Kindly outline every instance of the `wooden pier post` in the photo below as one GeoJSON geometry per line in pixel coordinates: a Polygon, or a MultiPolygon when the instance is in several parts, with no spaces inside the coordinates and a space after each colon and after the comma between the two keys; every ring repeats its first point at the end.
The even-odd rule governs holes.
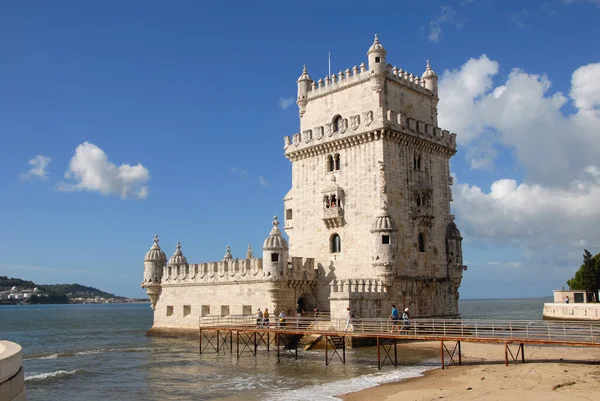
{"type": "Polygon", "coordinates": [[[200,327],[199,330],[199,354],[202,354],[202,331],[200,327]]]}
{"type": "Polygon", "coordinates": [[[328,366],[328,338],[326,334],[325,336],[325,358],[326,366],[328,366]]]}
{"type": "Polygon", "coordinates": [[[216,350],[218,355],[220,348],[220,332],[218,329],[216,332],[217,337],[216,335],[217,341],[217,345],[216,350]]]}
{"type": "Polygon", "coordinates": [[[440,347],[441,357],[441,361],[442,369],[445,369],[444,354],[444,342],[442,341],[440,341],[440,347]]]}
{"type": "Polygon", "coordinates": [[[462,342],[458,341],[458,353],[459,365],[462,365],[462,361],[461,348],[461,343],[462,342]]]}
{"type": "Polygon", "coordinates": [[[377,355],[378,365],[378,369],[381,370],[380,353],[380,339],[381,338],[377,337],[377,355]]]}

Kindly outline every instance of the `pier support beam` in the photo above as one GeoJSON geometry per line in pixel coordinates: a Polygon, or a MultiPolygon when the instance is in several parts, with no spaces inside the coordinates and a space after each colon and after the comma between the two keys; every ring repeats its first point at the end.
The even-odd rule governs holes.
{"type": "Polygon", "coordinates": [[[453,364],[451,365],[457,366],[462,365],[461,345],[461,341],[458,341],[457,340],[451,352],[444,341],[440,341],[440,346],[442,369],[446,368],[445,367],[445,354],[449,356],[449,361],[448,365],[453,364]],[[456,356],[457,360],[454,360],[456,356]]]}
{"type": "Polygon", "coordinates": [[[513,354],[512,350],[510,348],[511,343],[506,342],[508,343],[505,343],[505,366],[508,366],[509,362],[508,355],[510,355],[514,364],[518,364],[519,354],[521,357],[521,362],[523,363],[525,362],[524,349],[524,345],[523,343],[519,343],[516,354],[513,354]]]}
{"type": "Polygon", "coordinates": [[[377,344],[378,366],[379,371],[384,366],[385,362],[389,360],[392,365],[396,367],[398,366],[397,359],[397,338],[389,339],[390,343],[386,344],[377,336],[377,344]],[[380,349],[383,349],[385,354],[383,360],[381,360],[381,353],[380,349]],[[394,357],[392,360],[391,354],[392,346],[393,348],[394,357]]]}

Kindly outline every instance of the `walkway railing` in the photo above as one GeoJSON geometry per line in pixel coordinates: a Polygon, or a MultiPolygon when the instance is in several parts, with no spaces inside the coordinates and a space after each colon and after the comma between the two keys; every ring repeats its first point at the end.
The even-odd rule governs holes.
{"type": "Polygon", "coordinates": [[[563,322],[536,320],[501,320],[419,319],[411,320],[409,325],[404,325],[402,320],[395,322],[385,319],[353,319],[348,326],[346,319],[330,319],[328,315],[314,316],[287,317],[284,322],[279,322],[278,316],[270,316],[269,326],[258,323],[255,316],[230,315],[224,316],[204,317],[200,319],[199,326],[200,330],[221,330],[284,331],[295,334],[337,335],[359,337],[400,338],[430,340],[485,342],[505,342],[510,341],[534,344],[545,344],[591,346],[600,346],[600,322],[567,321],[563,322]]]}

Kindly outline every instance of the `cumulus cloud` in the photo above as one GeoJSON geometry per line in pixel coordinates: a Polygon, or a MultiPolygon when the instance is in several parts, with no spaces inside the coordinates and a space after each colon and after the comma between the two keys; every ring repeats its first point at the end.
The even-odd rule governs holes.
{"type": "Polygon", "coordinates": [[[566,186],[582,169],[595,164],[600,150],[600,111],[598,107],[600,96],[600,80],[596,79],[600,70],[600,64],[590,64],[579,68],[572,74],[571,89],[569,97],[560,92],[551,93],[551,81],[545,75],[531,74],[519,69],[513,69],[504,80],[494,86],[494,78],[498,79],[499,64],[484,55],[478,58],[467,61],[459,70],[445,71],[440,80],[440,96],[439,121],[441,126],[457,133],[459,145],[467,148],[483,138],[485,133],[490,131],[496,133],[499,144],[511,150],[519,164],[524,170],[529,181],[551,186],[566,186]],[[562,110],[571,101],[576,110],[573,114],[565,114],[562,110]]]}
{"type": "MultiPolygon", "coordinates": [[[[583,246],[594,252],[600,252],[600,231],[596,228],[600,217],[600,164],[597,159],[600,149],[600,82],[600,63],[581,66],[572,73],[569,94],[553,91],[551,81],[546,75],[529,73],[516,68],[503,75],[499,74],[500,64],[483,55],[467,61],[459,70],[446,71],[441,75],[439,125],[458,134],[457,139],[471,169],[489,168],[500,162],[507,164],[506,154],[499,158],[496,149],[507,149],[525,176],[519,182],[513,177],[496,177],[490,186],[473,185],[455,178],[452,207],[464,236],[466,246],[501,252],[517,249],[521,251],[519,280],[545,282],[549,288],[563,283],[580,263],[583,246]]],[[[518,266],[505,263],[491,264],[479,261],[479,268],[495,266],[502,269],[518,266]]]]}
{"type": "Polygon", "coordinates": [[[85,142],[76,148],[75,154],[70,161],[64,178],[68,180],[58,184],[57,189],[64,192],[77,191],[85,191],[98,192],[104,195],[116,195],[124,199],[131,197],[142,199],[147,197],[149,193],[147,184],[150,178],[149,170],[141,164],[133,165],[124,163],[118,166],[109,161],[108,157],[102,149],[91,143],[85,142]]]}
{"type": "Polygon", "coordinates": [[[446,25],[450,25],[454,26],[459,29],[462,27],[463,21],[458,15],[455,10],[450,7],[446,6],[441,6],[440,10],[440,14],[430,21],[429,32],[428,39],[432,42],[438,43],[442,35],[442,26],[446,25]]]}
{"type": "Polygon", "coordinates": [[[19,176],[20,180],[24,181],[31,178],[35,178],[46,179],[48,175],[47,169],[50,162],[51,162],[51,158],[42,155],[38,155],[28,161],[30,167],[28,171],[20,173],[19,176]]]}
{"type": "Polygon", "coordinates": [[[284,110],[288,109],[290,107],[296,103],[295,99],[293,97],[289,97],[287,98],[280,98],[279,103],[278,103],[280,108],[284,110]]]}

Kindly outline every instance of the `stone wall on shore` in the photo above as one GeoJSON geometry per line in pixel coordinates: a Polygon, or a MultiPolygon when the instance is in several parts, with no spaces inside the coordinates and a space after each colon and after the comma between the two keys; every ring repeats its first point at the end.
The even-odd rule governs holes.
{"type": "Polygon", "coordinates": [[[0,341],[0,400],[13,401],[27,401],[23,367],[22,366],[22,349],[20,345],[9,341],[0,341]]]}
{"type": "Polygon", "coordinates": [[[545,303],[543,310],[543,319],[570,320],[585,320],[600,321],[600,303],[578,303],[574,304],[560,303],[545,303]]]}

